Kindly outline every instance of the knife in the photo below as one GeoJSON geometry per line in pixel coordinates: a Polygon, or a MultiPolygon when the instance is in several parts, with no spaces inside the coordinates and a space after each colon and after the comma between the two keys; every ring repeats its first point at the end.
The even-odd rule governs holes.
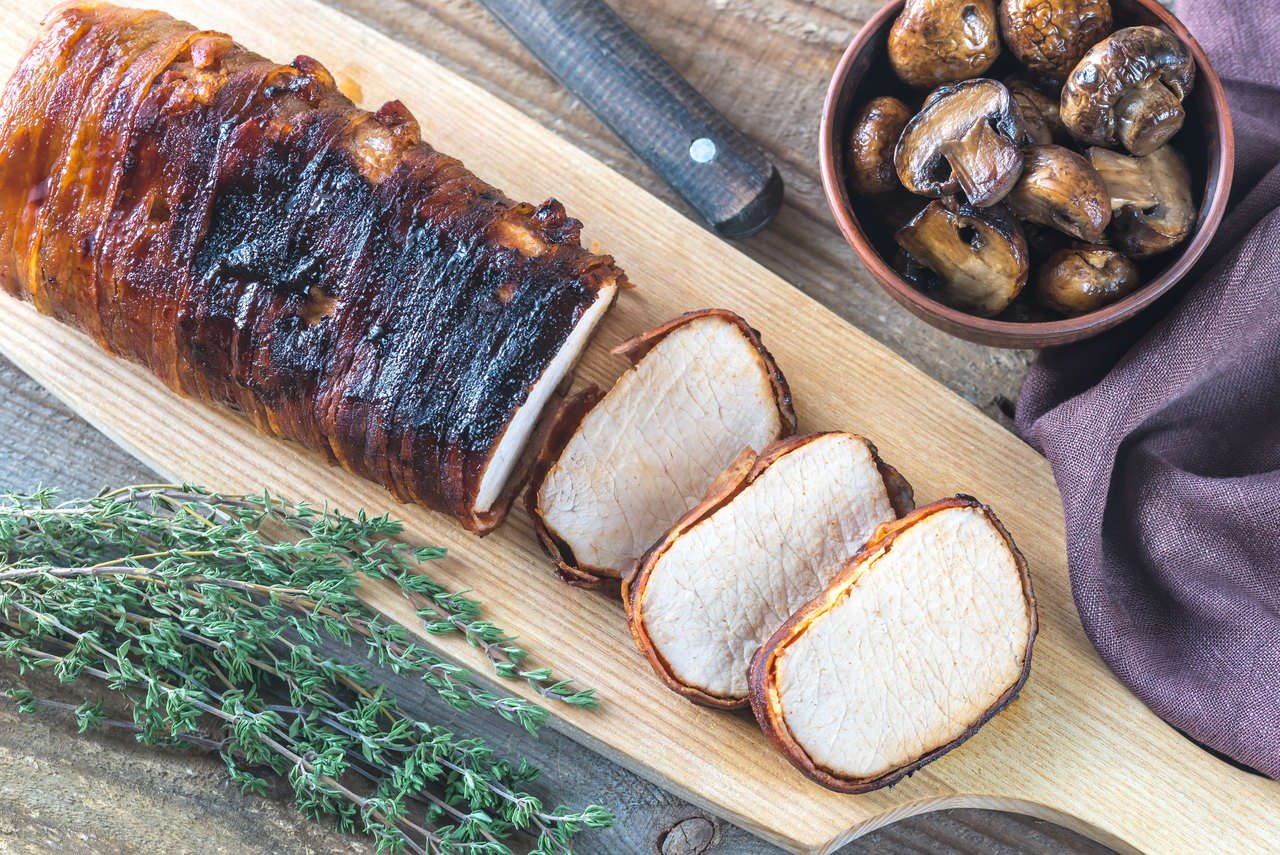
{"type": "Polygon", "coordinates": [[[782,203],[784,182],[764,152],[721,115],[602,0],[479,0],[565,87],[571,91],[720,235],[727,238],[745,238],[761,230],[772,220],[782,203]]]}

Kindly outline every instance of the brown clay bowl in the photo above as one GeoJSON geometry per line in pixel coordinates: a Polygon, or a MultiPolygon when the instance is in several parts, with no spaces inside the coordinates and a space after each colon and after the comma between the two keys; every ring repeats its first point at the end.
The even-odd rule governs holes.
{"type": "MultiPolygon", "coordinates": [[[[845,52],[836,69],[826,96],[820,130],[820,165],[825,194],[839,228],[863,264],[892,297],[923,320],[958,337],[993,346],[1022,348],[1060,345],[1097,335],[1136,315],[1171,288],[1199,261],[1223,218],[1234,169],[1234,139],[1226,98],[1219,78],[1200,45],[1177,18],[1155,0],[1111,0],[1117,27],[1153,24],[1167,28],[1188,45],[1198,65],[1195,87],[1186,100],[1187,121],[1173,143],[1187,160],[1199,198],[1199,214],[1194,234],[1184,245],[1141,265],[1145,284],[1122,300],[1080,317],[1042,320],[1017,305],[998,318],[979,318],[937,302],[898,275],[889,263],[896,248],[883,210],[872,201],[855,199],[848,189],[843,153],[854,114],[867,100],[882,95],[895,95],[917,105],[921,96],[896,79],[886,60],[887,33],[904,6],[904,0],[891,0],[863,27],[845,52]]],[[[1016,70],[1016,62],[1006,51],[988,76],[1000,78],[1016,70]]]]}

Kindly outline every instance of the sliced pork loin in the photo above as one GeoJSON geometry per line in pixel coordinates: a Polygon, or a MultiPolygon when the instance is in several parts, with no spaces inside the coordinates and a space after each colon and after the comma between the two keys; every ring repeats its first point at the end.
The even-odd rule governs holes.
{"type": "Polygon", "coordinates": [[[748,704],[748,669],[753,654],[795,610],[822,591],[882,523],[910,510],[911,489],[896,471],[882,462],[870,441],[851,433],[824,433],[781,440],[758,456],[744,456],[719,479],[707,496],[648,551],[623,589],[630,627],[637,644],[666,684],[693,701],[716,708],[739,708],[748,704]]]}
{"type": "Polygon", "coordinates": [[[581,246],[581,225],[557,202],[517,203],[423,140],[419,123],[399,100],[367,113],[348,100],[324,65],[303,55],[282,66],[221,35],[158,13],[93,1],[53,8],[0,96],[0,289],[92,337],[106,352],[140,363],[176,392],[239,414],[265,434],[300,443],[334,464],[383,485],[395,497],[452,515],[469,531],[483,535],[501,523],[522,480],[524,449],[555,390],[571,371],[626,278],[611,260],[581,246]]]}
{"type": "Polygon", "coordinates": [[[746,448],[758,450],[795,431],[795,415],[786,381],[758,335],[740,316],[719,308],[689,313],[626,342],[614,350],[634,362],[605,396],[591,389],[567,401],[557,414],[533,469],[527,501],[540,541],[567,581],[585,587],[616,585],[648,547],[701,498],[717,475],[746,448]]]}
{"type": "Polygon", "coordinates": [[[967,496],[932,504],[880,529],[873,540],[824,592],[788,621],[761,649],[751,668],[752,706],[763,729],[804,774],[833,790],[861,792],[888,785],[960,744],[1015,697],[1028,675],[1037,622],[1034,597],[1025,562],[1009,535],[990,510],[967,496]]]}

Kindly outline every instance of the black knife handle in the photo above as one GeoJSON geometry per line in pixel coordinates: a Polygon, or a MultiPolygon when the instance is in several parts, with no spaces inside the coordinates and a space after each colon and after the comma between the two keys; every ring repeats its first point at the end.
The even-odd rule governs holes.
{"type": "Polygon", "coordinates": [[[767,225],[780,207],[783,194],[782,178],[764,153],[733,126],[601,0],[480,0],[481,4],[536,56],[564,86],[577,96],[721,235],[730,238],[748,237],[767,225]]]}

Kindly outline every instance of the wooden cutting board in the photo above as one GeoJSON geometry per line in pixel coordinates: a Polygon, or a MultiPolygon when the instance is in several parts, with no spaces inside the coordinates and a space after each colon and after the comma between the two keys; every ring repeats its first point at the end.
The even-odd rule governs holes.
{"type": "MultiPolygon", "coordinates": [[[[498,533],[479,541],[442,516],[393,502],[382,489],[331,467],[299,448],[262,438],[234,417],[176,397],[138,369],[104,355],[90,340],[6,298],[0,306],[0,351],[139,459],[168,476],[232,491],[274,490],[355,510],[390,511],[404,519],[414,540],[447,546],[451,557],[430,569],[446,583],[476,590],[494,621],[520,636],[545,666],[599,689],[603,702],[598,712],[553,708],[555,727],[652,781],[794,852],[826,852],[871,829],[915,813],[947,807],[982,807],[1024,812],[1064,823],[1124,852],[1263,852],[1280,838],[1280,785],[1234,769],[1195,747],[1145,709],[1105,670],[1082,631],[1069,591],[1061,505],[1045,460],[965,402],[774,275],[516,110],[422,56],[312,0],[158,0],[153,4],[205,27],[225,30],[253,49],[282,61],[304,52],[321,59],[365,106],[400,97],[421,120],[425,137],[516,197],[537,201],[554,194],[588,225],[586,235],[617,256],[639,288],[623,295],[579,373],[579,380],[608,384],[625,366],[606,347],[685,310],[720,305],[739,311],[758,327],[791,382],[804,430],[847,428],[865,433],[912,482],[922,502],[965,490],[992,504],[1028,557],[1040,604],[1041,628],[1031,678],[1019,699],[965,745],[891,789],[857,797],[830,793],[805,780],[768,746],[749,716],[700,710],[663,688],[632,648],[619,603],[557,582],[520,509],[498,533]]],[[[0,0],[0,66],[7,75],[34,31],[42,2],[0,0]]],[[[414,629],[413,615],[383,587],[370,583],[362,591],[368,601],[414,629]]],[[[475,651],[457,642],[428,637],[427,642],[482,673],[487,669],[475,651]]]]}

